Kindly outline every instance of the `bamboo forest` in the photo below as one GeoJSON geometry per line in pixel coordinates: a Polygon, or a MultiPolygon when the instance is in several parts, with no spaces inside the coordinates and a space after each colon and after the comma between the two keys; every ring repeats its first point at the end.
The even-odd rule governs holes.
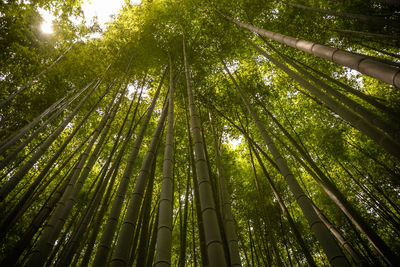
{"type": "Polygon", "coordinates": [[[86,0],[0,0],[0,266],[150,266],[209,267],[238,266],[400,266],[400,0],[161,0],[123,1],[119,9],[103,27],[96,18],[87,19],[82,9],[86,0]],[[53,14],[52,32],[44,33],[43,11],[53,14]]]}

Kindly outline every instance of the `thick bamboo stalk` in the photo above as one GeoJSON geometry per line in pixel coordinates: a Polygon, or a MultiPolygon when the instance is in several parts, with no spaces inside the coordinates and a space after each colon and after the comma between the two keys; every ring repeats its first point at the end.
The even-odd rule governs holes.
{"type": "Polygon", "coordinates": [[[380,117],[363,106],[345,95],[344,95],[326,83],[319,79],[287,57],[274,48],[271,44],[267,43],[272,50],[280,56],[288,63],[305,76],[309,80],[323,89],[329,94],[351,109],[356,112],[364,119],[371,124],[378,127],[395,140],[399,134],[394,127],[385,121],[380,117]]]}
{"type": "Polygon", "coordinates": [[[193,92],[191,86],[191,80],[189,66],[187,60],[185,39],[183,39],[183,50],[187,89],[189,104],[189,108],[191,119],[191,126],[193,134],[196,167],[196,169],[198,180],[199,193],[203,219],[208,258],[210,267],[222,267],[227,265],[225,259],[223,244],[221,236],[221,232],[218,223],[217,214],[210,181],[207,164],[205,158],[202,139],[201,137],[199,120],[194,102],[193,92]]]}
{"type": "Polygon", "coordinates": [[[93,264],[94,267],[101,266],[105,266],[107,263],[108,256],[115,233],[115,231],[120,214],[127,189],[128,189],[129,181],[132,175],[134,164],[138,155],[143,138],[159,95],[166,72],[165,72],[161,80],[157,90],[149,107],[145,118],[142,123],[141,127],[129,156],[124,172],[122,177],[115,197],[112,204],[111,210],[98,247],[93,264]]]}
{"type": "Polygon", "coordinates": [[[400,69],[396,67],[383,63],[366,56],[358,55],[350,52],[303,40],[262,29],[239,21],[239,20],[227,16],[222,14],[222,16],[228,20],[233,22],[241,27],[249,30],[268,38],[314,55],[334,62],[341,65],[351,68],[379,80],[394,86],[400,88],[400,69]]]}
{"type": "Polygon", "coordinates": [[[282,175],[287,182],[292,193],[293,193],[309,224],[311,229],[317,238],[325,252],[331,265],[334,266],[349,266],[349,265],[345,257],[328,230],[319,218],[313,209],[311,201],[306,195],[291,172],[286,161],[282,156],[269,135],[241,89],[226,66],[224,65],[225,69],[229,75],[245,105],[251,115],[265,142],[268,148],[271,152],[282,175]]]}
{"type": "Polygon", "coordinates": [[[201,211],[200,199],[199,194],[199,189],[197,185],[198,183],[193,147],[193,143],[191,135],[189,117],[189,112],[186,103],[185,99],[183,99],[184,104],[185,104],[186,126],[187,129],[189,154],[188,160],[190,164],[190,169],[192,176],[193,180],[193,184],[194,198],[196,211],[196,216],[198,227],[200,252],[202,265],[204,266],[208,266],[208,260],[206,244],[203,223],[203,219],[201,211]]]}
{"type": "Polygon", "coordinates": [[[155,131],[153,134],[149,147],[142,164],[138,177],[137,177],[134,189],[128,205],[124,220],[119,231],[117,241],[110,264],[111,267],[127,266],[129,262],[131,248],[132,246],[134,231],[136,226],[139,213],[147,180],[148,180],[151,165],[156,155],[155,154],[168,110],[168,103],[164,108],[162,112],[155,131]]]}
{"type": "Polygon", "coordinates": [[[167,126],[163,166],[163,175],[161,187],[159,207],[159,216],[157,232],[156,252],[154,266],[171,266],[171,256],[172,234],[173,194],[173,170],[174,126],[174,88],[175,86],[173,78],[173,69],[171,57],[170,58],[170,73],[169,71],[170,78],[170,82],[168,114],[168,122],[167,126]]]}
{"type": "Polygon", "coordinates": [[[400,144],[399,144],[389,136],[388,136],[381,131],[370,124],[358,115],[353,112],[341,104],[307,81],[299,75],[285,65],[268,54],[262,49],[258,46],[250,41],[249,42],[254,48],[265,56],[269,60],[285,72],[313,94],[323,101],[335,112],[344,119],[350,123],[356,128],[373,140],[389,153],[398,158],[400,158],[400,144]]]}

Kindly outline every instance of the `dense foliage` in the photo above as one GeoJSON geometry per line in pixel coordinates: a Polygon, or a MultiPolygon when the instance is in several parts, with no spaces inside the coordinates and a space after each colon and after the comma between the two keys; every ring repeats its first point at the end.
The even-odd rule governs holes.
{"type": "Polygon", "coordinates": [[[0,209],[1,266],[77,265],[114,266],[138,265],[209,266],[235,265],[237,260],[244,266],[395,265],[399,258],[400,244],[399,186],[400,182],[400,68],[400,8],[397,1],[279,1],[241,0],[233,1],[143,0],[141,4],[126,3],[99,39],[90,37],[100,29],[95,21],[91,26],[73,23],[72,18],[83,17],[79,1],[0,1],[0,209]],[[286,44],[275,39],[239,23],[338,49],[329,57],[314,54],[319,45],[311,45],[311,53],[286,44]],[[56,13],[55,33],[47,36],[39,31],[42,19],[38,11],[43,8],[56,13]],[[356,70],[350,68],[351,56],[358,59],[356,70]],[[393,79],[387,83],[385,74],[394,72],[393,79]],[[341,65],[335,58],[344,54],[341,65]]]}

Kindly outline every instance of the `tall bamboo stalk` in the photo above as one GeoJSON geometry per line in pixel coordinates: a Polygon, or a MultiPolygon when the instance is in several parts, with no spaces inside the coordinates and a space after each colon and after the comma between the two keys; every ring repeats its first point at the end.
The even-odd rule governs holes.
{"type": "Polygon", "coordinates": [[[198,183],[201,206],[204,225],[205,238],[209,263],[210,267],[221,267],[226,266],[223,244],[221,236],[221,232],[219,228],[216,210],[207,165],[205,158],[200,130],[199,120],[194,102],[193,92],[191,86],[191,80],[189,66],[187,60],[185,38],[183,38],[183,50],[185,70],[190,113],[191,119],[191,126],[193,134],[195,157],[197,177],[198,177],[198,183]]]}
{"type": "Polygon", "coordinates": [[[110,266],[115,267],[128,265],[133,241],[134,233],[136,226],[146,184],[149,177],[150,168],[152,163],[155,158],[155,154],[160,138],[169,105],[166,104],[159,119],[156,129],[153,134],[150,144],[144,159],[138,176],[136,180],[134,189],[131,197],[129,201],[127,210],[123,222],[119,231],[116,245],[111,259],[110,266]]]}
{"type": "Polygon", "coordinates": [[[172,234],[173,186],[173,172],[174,124],[174,88],[175,86],[173,78],[173,69],[171,57],[169,57],[170,73],[169,71],[170,78],[170,82],[168,114],[168,122],[167,126],[163,166],[163,175],[161,187],[159,207],[159,216],[157,232],[156,251],[154,266],[171,266],[171,256],[172,234]]]}
{"type": "Polygon", "coordinates": [[[311,201],[306,195],[291,172],[285,160],[276,147],[272,139],[269,135],[252,107],[238,84],[231,74],[228,68],[224,65],[225,69],[235,86],[242,100],[260,132],[278,167],[282,175],[288,184],[291,191],[293,193],[309,224],[311,229],[317,238],[325,252],[331,265],[334,266],[349,266],[349,265],[345,257],[328,230],[313,209],[311,201]]]}
{"type": "Polygon", "coordinates": [[[111,211],[107,220],[106,225],[102,234],[101,240],[97,250],[93,264],[94,267],[101,266],[105,266],[107,263],[108,256],[114,236],[120,214],[127,189],[128,189],[129,181],[132,175],[133,171],[134,164],[138,155],[143,138],[154,109],[156,103],[166,74],[166,70],[160,82],[157,90],[149,107],[145,118],[142,123],[141,127],[129,156],[124,172],[122,177],[115,197],[112,203],[111,211]]]}
{"type": "Polygon", "coordinates": [[[224,18],[244,28],[276,41],[328,60],[332,61],[336,63],[356,70],[367,75],[384,82],[395,86],[396,87],[400,88],[400,73],[399,68],[378,61],[366,56],[358,55],[350,52],[311,42],[284,35],[256,27],[252,25],[244,23],[234,18],[229,17],[220,13],[224,18]]]}

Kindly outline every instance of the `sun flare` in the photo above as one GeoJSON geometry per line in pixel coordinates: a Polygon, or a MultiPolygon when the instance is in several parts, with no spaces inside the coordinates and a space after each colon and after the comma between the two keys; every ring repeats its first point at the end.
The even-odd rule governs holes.
{"type": "Polygon", "coordinates": [[[41,31],[46,34],[51,34],[55,31],[53,31],[53,26],[51,22],[45,21],[41,24],[41,31]]]}

